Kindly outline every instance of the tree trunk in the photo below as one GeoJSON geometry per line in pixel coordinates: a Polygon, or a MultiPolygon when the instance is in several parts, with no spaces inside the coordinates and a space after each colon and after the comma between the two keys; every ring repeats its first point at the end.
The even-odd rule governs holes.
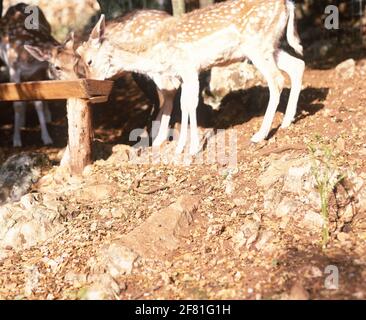
{"type": "Polygon", "coordinates": [[[130,8],[127,7],[130,5],[132,5],[132,1],[127,2],[122,0],[97,0],[101,9],[101,12],[105,15],[107,19],[111,19],[116,17],[120,15],[124,12],[130,8]],[[126,4],[129,5],[126,7],[126,4]]]}
{"type": "Polygon", "coordinates": [[[199,0],[200,8],[203,8],[207,6],[211,5],[216,1],[212,0],[199,0]]]}
{"type": "Polygon", "coordinates": [[[185,13],[185,4],[184,0],[172,0],[173,14],[175,16],[179,16],[185,13]]]}

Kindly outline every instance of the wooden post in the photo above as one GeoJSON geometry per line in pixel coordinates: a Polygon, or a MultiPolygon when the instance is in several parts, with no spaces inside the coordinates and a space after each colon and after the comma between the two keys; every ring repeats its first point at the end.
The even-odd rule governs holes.
{"type": "Polygon", "coordinates": [[[183,0],[172,0],[173,15],[177,17],[183,15],[185,12],[185,1],[183,0]]]}
{"type": "Polygon", "coordinates": [[[79,175],[81,174],[86,166],[92,163],[92,147],[93,135],[91,105],[91,103],[86,99],[71,98],[67,100],[68,133],[69,138],[67,147],[69,154],[69,166],[72,174],[79,175]]]}
{"type": "Polygon", "coordinates": [[[68,146],[61,162],[61,166],[69,166],[72,174],[78,175],[82,173],[84,168],[92,162],[92,146],[93,136],[92,119],[90,107],[92,103],[102,103],[108,101],[108,97],[112,89],[113,85],[113,81],[101,81],[89,79],[81,79],[72,81],[42,81],[0,84],[0,101],[18,101],[51,100],[67,99],[68,132],[69,138],[68,146]]]}

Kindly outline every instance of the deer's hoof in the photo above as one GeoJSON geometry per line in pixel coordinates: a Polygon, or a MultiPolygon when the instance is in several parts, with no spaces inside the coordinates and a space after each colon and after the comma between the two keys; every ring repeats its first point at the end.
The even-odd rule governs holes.
{"type": "Polygon", "coordinates": [[[20,139],[14,139],[13,142],[13,147],[22,147],[22,143],[20,139]]]}
{"type": "Polygon", "coordinates": [[[266,136],[261,133],[262,132],[258,132],[252,136],[251,141],[251,142],[256,143],[263,142],[261,141],[265,140],[266,136]]]}
{"type": "Polygon", "coordinates": [[[44,144],[45,145],[52,145],[53,143],[53,142],[52,138],[48,136],[44,136],[43,138],[42,136],[42,140],[44,144]]]}
{"type": "Polygon", "coordinates": [[[284,119],[280,127],[281,129],[285,129],[289,127],[290,127],[291,123],[292,125],[293,119],[287,120],[288,119],[284,119]]]}

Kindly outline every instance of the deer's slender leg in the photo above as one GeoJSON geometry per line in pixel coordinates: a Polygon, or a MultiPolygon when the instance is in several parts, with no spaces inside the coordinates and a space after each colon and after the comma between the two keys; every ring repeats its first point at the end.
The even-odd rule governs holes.
{"type": "Polygon", "coordinates": [[[49,145],[53,143],[53,141],[50,136],[47,129],[46,119],[43,106],[43,102],[41,101],[36,101],[34,102],[37,113],[41,129],[41,134],[42,140],[45,145],[49,145]]]}
{"type": "MultiPolygon", "coordinates": [[[[25,124],[25,118],[26,104],[23,102],[17,101],[13,103],[14,113],[14,125],[13,142],[13,146],[16,147],[20,147],[22,146],[21,135],[21,129],[25,124]]],[[[21,76],[19,71],[12,67],[9,67],[9,69],[10,81],[16,83],[20,83],[21,79],[21,76]]]]}
{"type": "Polygon", "coordinates": [[[291,89],[289,99],[284,118],[282,123],[281,128],[285,128],[289,126],[293,121],[296,115],[297,106],[299,97],[301,91],[303,74],[305,69],[305,64],[303,60],[297,58],[292,56],[284,51],[280,50],[276,57],[277,64],[280,69],[284,71],[289,75],[291,82],[291,89]]]}
{"type": "Polygon", "coordinates": [[[198,76],[195,72],[194,74],[188,77],[183,78],[181,98],[181,102],[182,118],[181,129],[177,147],[176,150],[176,155],[182,152],[186,143],[188,134],[188,119],[190,119],[191,129],[191,140],[190,153],[196,153],[199,146],[199,138],[196,117],[196,109],[198,105],[199,99],[199,81],[198,76]]]}
{"type": "Polygon", "coordinates": [[[47,123],[51,123],[52,121],[52,115],[47,102],[43,102],[43,106],[46,122],[47,123]]]}
{"type": "MultiPolygon", "coordinates": [[[[169,124],[173,107],[174,99],[176,94],[176,90],[166,91],[168,90],[162,90],[158,89],[158,92],[160,104],[160,111],[158,116],[156,120],[157,123],[160,123],[159,131],[155,139],[154,138],[153,146],[159,146],[167,139],[169,131],[169,124]]],[[[156,130],[156,126],[153,126],[153,137],[156,130]]]]}
{"type": "Polygon", "coordinates": [[[271,127],[279,102],[284,82],[284,79],[276,64],[273,54],[270,55],[265,57],[260,55],[251,58],[253,63],[259,70],[262,73],[268,84],[270,95],[269,101],[265,115],[260,129],[251,139],[252,142],[259,142],[264,140],[268,135],[270,131],[271,127]]]}
{"type": "Polygon", "coordinates": [[[190,127],[190,150],[189,148],[190,155],[194,155],[198,153],[200,148],[200,141],[197,122],[197,109],[199,101],[199,84],[198,75],[196,80],[192,85],[192,99],[189,111],[190,127]]]}
{"type": "Polygon", "coordinates": [[[20,125],[21,128],[25,127],[26,123],[26,103],[21,103],[22,105],[21,107],[19,103],[19,107],[17,107],[17,112],[19,117],[20,125]]]}
{"type": "Polygon", "coordinates": [[[23,111],[26,107],[24,102],[17,101],[13,103],[14,113],[14,123],[13,142],[13,146],[16,147],[20,147],[22,146],[21,135],[22,119],[22,115],[21,117],[23,111]]]}

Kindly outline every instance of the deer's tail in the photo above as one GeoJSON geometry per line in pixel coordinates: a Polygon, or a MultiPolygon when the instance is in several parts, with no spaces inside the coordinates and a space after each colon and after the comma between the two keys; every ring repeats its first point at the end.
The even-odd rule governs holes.
{"type": "Polygon", "coordinates": [[[289,0],[287,0],[286,3],[287,8],[289,15],[287,26],[287,35],[286,33],[287,40],[289,44],[298,54],[302,55],[303,53],[303,48],[301,44],[301,41],[297,32],[295,24],[295,6],[293,2],[289,0]]]}

